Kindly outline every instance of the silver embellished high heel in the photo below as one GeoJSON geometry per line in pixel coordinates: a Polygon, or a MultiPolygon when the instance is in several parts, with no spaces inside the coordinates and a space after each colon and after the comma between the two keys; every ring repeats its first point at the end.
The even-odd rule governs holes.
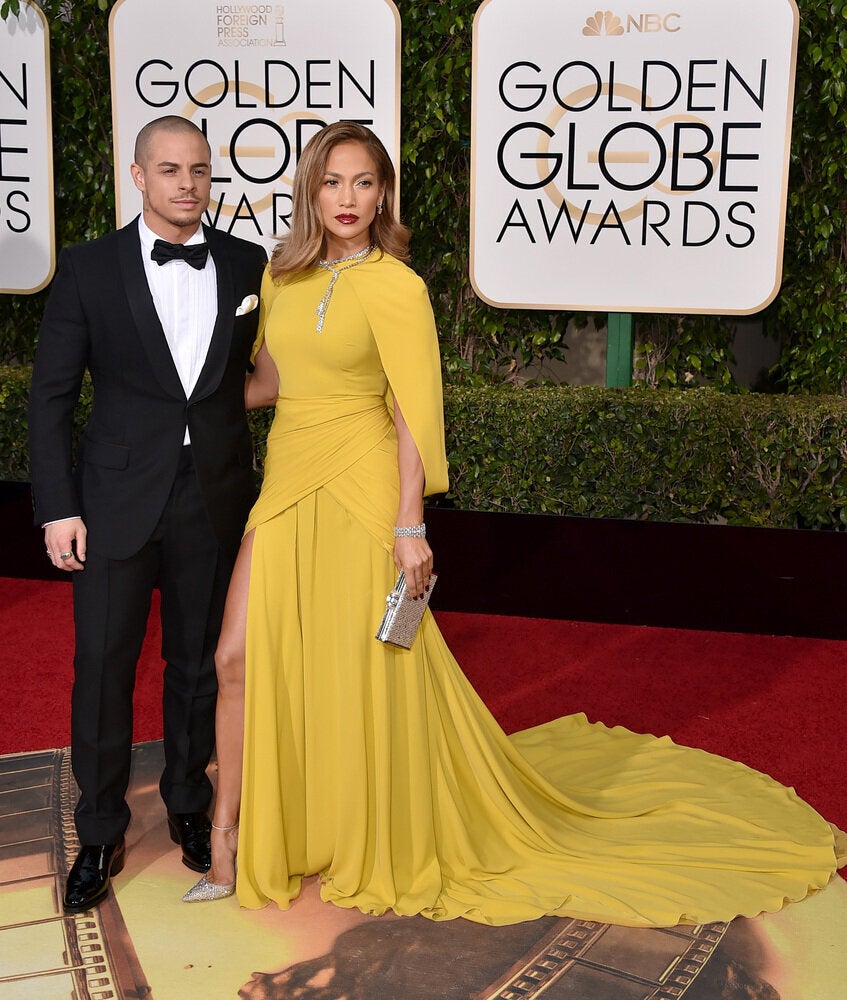
{"type": "MultiPolygon", "coordinates": [[[[210,882],[205,874],[199,881],[183,895],[182,900],[188,903],[219,900],[233,895],[235,891],[235,881],[224,885],[210,882]]],[[[226,827],[219,827],[212,824],[212,828],[221,831],[227,831],[237,829],[239,823],[226,827]]]]}
{"type": "Polygon", "coordinates": [[[235,890],[235,882],[224,885],[209,882],[205,874],[194,886],[183,895],[182,900],[188,903],[216,900],[226,898],[234,894],[235,890]]]}

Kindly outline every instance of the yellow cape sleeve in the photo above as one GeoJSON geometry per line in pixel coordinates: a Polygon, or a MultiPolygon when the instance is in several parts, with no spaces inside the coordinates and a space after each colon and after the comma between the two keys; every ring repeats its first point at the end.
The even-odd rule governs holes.
{"type": "Polygon", "coordinates": [[[271,276],[270,269],[270,263],[265,268],[261,284],[259,308],[260,311],[257,334],[251,351],[250,360],[251,364],[255,364],[255,359],[265,340],[265,329],[272,304],[282,288],[282,283],[275,282],[271,276]]]}
{"type": "Polygon", "coordinates": [[[449,486],[445,446],[441,362],[434,317],[427,289],[422,279],[404,264],[385,253],[371,263],[351,269],[348,273],[371,326],[390,389],[387,401],[393,415],[392,396],[397,401],[416,444],[424,467],[425,481],[424,495],[445,492],[449,486]]]}

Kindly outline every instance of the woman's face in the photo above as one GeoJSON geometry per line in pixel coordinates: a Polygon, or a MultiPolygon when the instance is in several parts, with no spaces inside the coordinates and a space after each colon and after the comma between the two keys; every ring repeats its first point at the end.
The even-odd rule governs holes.
{"type": "Polygon", "coordinates": [[[349,256],[367,247],[370,243],[370,227],[376,214],[378,204],[383,200],[385,187],[378,174],[378,166],[365,145],[352,141],[337,144],[329,153],[318,193],[318,208],[324,228],[324,257],[329,261],[349,256]]]}

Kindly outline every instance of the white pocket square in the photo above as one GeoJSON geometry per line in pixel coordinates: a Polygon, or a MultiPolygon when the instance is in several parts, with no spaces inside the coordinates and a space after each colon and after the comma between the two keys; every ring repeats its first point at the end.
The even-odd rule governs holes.
{"type": "Polygon", "coordinates": [[[240,316],[244,315],[254,310],[258,306],[259,300],[255,294],[252,294],[245,297],[236,311],[235,315],[240,316]]]}

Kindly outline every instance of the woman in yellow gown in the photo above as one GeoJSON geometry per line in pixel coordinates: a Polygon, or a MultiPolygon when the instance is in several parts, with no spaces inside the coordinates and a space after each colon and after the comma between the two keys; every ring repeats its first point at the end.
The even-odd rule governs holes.
{"type": "Polygon", "coordinates": [[[261,494],[250,517],[232,584],[219,649],[218,788],[212,837],[213,869],[186,897],[189,901],[217,898],[235,891],[242,906],[290,905],[305,875],[320,873],[322,898],[344,907],[504,924],[553,914],[647,927],[720,920],[772,910],[824,886],[836,871],[839,833],[788,789],[742,765],[670,742],[590,723],[580,714],[506,737],[466,680],[427,610],[411,650],[392,647],[373,638],[399,568],[413,594],[421,594],[433,565],[424,534],[422,496],[447,489],[438,344],[426,286],[405,264],[407,236],[393,214],[394,171],[381,143],[364,127],[341,122],[323,129],[304,150],[295,179],[292,235],[272,260],[262,291],[260,334],[248,404],[276,401],[261,494]]]}

